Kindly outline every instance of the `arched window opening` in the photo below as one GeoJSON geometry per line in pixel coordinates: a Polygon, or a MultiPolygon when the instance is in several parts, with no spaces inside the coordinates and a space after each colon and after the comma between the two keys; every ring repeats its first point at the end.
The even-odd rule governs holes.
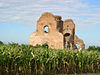
{"type": "Polygon", "coordinates": [[[77,49],[79,49],[79,44],[76,44],[77,49]]]}
{"type": "Polygon", "coordinates": [[[69,25],[66,26],[69,27],[69,25]]]}
{"type": "Polygon", "coordinates": [[[49,47],[48,43],[44,43],[42,46],[42,47],[47,48],[49,47]]]}
{"type": "Polygon", "coordinates": [[[48,25],[45,25],[43,29],[45,33],[48,33],[49,32],[49,28],[48,25]]]}
{"type": "Polygon", "coordinates": [[[63,36],[70,36],[70,33],[67,33],[63,36]]]}

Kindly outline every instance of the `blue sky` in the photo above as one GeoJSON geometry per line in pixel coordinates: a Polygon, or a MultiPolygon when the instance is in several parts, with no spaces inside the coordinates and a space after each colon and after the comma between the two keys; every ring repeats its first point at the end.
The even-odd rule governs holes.
{"type": "Polygon", "coordinates": [[[76,26],[76,34],[79,38],[83,39],[86,45],[86,48],[91,45],[100,46],[100,12],[100,0],[0,0],[0,40],[4,42],[5,43],[11,42],[15,42],[20,44],[24,43],[25,44],[29,44],[29,37],[31,33],[36,31],[36,23],[42,13],[46,12],[50,12],[54,14],[55,15],[61,15],[63,20],[71,18],[74,22],[76,26]]]}

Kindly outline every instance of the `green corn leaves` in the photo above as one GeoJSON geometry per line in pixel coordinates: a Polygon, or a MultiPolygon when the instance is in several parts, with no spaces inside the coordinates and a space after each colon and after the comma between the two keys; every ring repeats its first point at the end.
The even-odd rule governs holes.
{"type": "Polygon", "coordinates": [[[39,45],[35,46],[35,47],[28,45],[20,45],[13,43],[9,43],[8,45],[2,44],[0,46],[0,75],[4,75],[11,74],[15,75],[18,74],[24,74],[28,75],[33,74],[58,74],[75,73],[96,73],[100,72],[100,52],[94,51],[89,51],[83,50],[79,51],[73,50],[69,50],[53,49],[47,48],[43,46],[43,47],[39,45]]]}

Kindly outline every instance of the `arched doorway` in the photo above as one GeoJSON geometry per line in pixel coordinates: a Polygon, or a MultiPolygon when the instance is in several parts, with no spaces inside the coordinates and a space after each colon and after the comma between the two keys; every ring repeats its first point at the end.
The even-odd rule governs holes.
{"type": "Polygon", "coordinates": [[[50,48],[49,47],[48,43],[44,43],[42,46],[42,47],[46,48],[50,48]]]}

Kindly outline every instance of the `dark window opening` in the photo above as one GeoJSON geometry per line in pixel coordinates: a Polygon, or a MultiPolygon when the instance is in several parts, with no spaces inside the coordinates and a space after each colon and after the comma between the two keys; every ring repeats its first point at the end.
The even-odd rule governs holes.
{"type": "Polygon", "coordinates": [[[49,28],[47,24],[45,27],[44,25],[44,29],[43,27],[45,33],[48,33],[49,32],[49,28]]]}
{"type": "Polygon", "coordinates": [[[46,43],[42,45],[42,47],[47,48],[50,46],[46,43]]]}
{"type": "Polygon", "coordinates": [[[63,36],[70,36],[70,33],[67,33],[63,36]]]}
{"type": "Polygon", "coordinates": [[[69,25],[66,26],[69,27],[69,25]]]}

